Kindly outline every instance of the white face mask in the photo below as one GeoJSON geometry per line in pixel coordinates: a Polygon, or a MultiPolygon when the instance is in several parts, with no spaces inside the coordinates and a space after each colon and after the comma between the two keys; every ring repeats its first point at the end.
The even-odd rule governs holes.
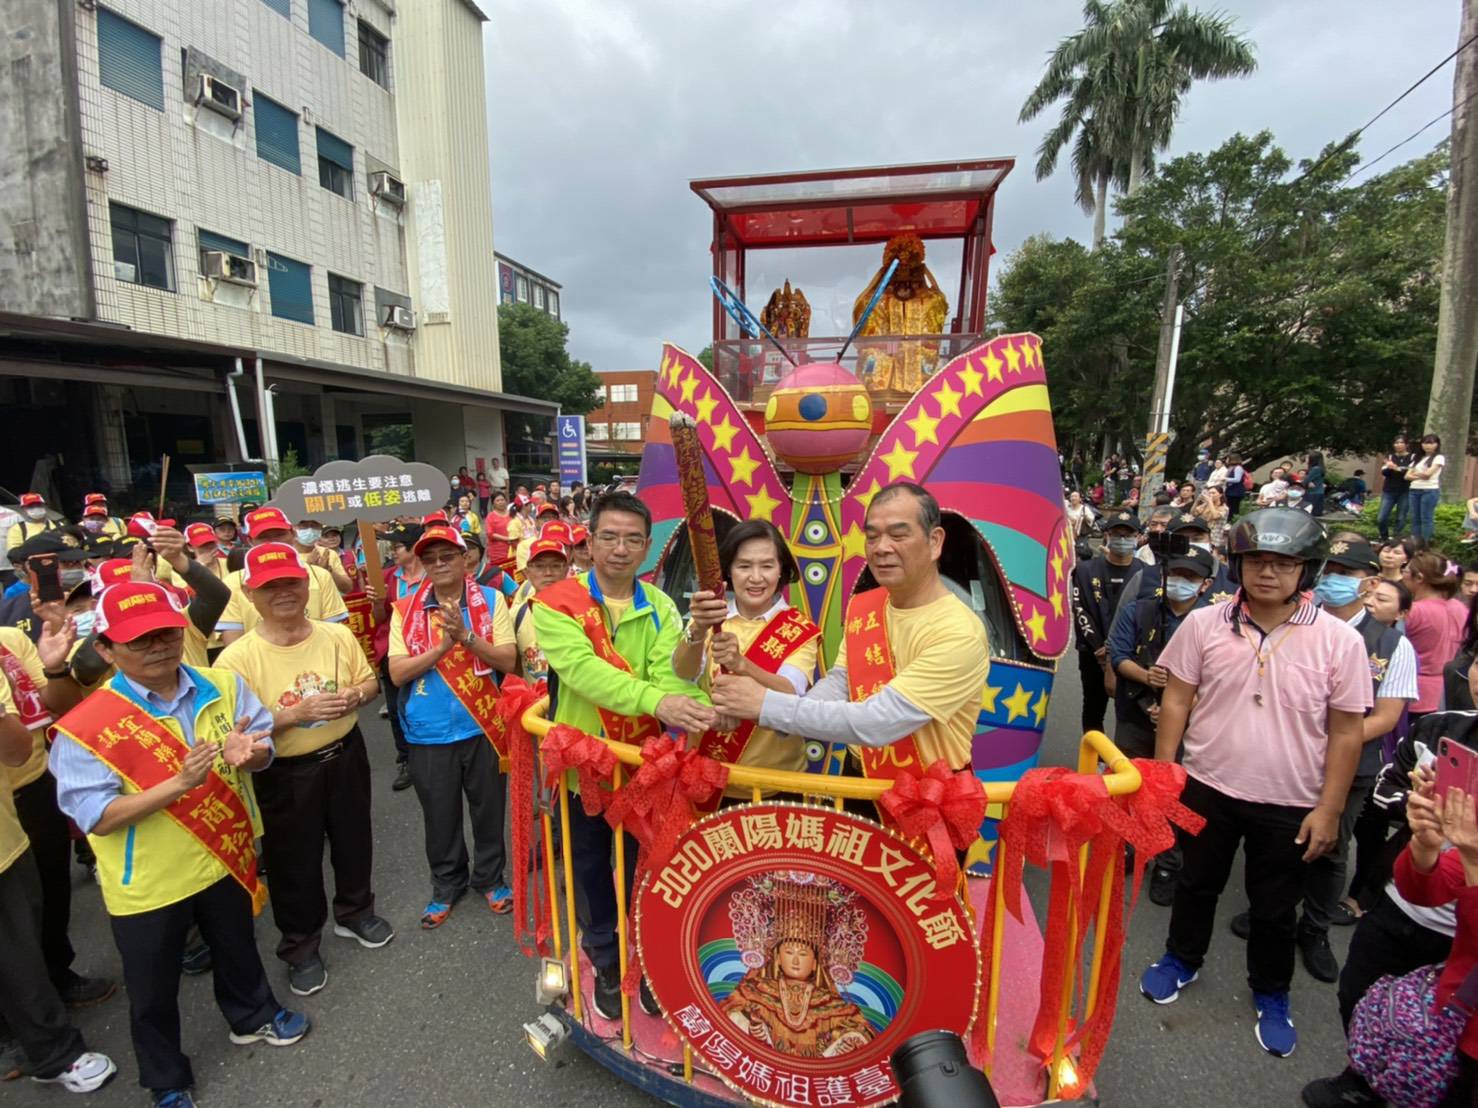
{"type": "Polygon", "coordinates": [[[43,506],[30,506],[23,509],[24,514],[26,518],[32,521],[40,521],[44,519],[46,515],[46,508],[43,506]]]}

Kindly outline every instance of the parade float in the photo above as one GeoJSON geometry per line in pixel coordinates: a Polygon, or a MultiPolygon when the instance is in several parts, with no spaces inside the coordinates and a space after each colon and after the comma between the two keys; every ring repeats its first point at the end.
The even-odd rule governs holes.
{"type": "MultiPolygon", "coordinates": [[[[513,768],[515,854],[541,861],[516,891],[519,936],[542,956],[538,996],[548,1010],[525,1029],[541,1055],[566,1039],[629,1082],[672,1104],[876,1105],[899,1097],[891,1054],[918,1031],[945,1029],[962,1035],[1003,1105],[1086,1099],[1112,1023],[1126,910],[1125,842],[1143,859],[1172,842],[1170,823],[1184,820],[1174,768],[1129,762],[1099,733],[1084,735],[1075,769],[1035,770],[1057,661],[1070,646],[1068,583],[1072,562],[1042,351],[1036,335],[985,334],[985,303],[995,191],[1013,163],[999,160],[698,181],[691,188],[713,211],[713,368],[672,344],[663,348],[637,490],[655,518],[644,574],[685,607],[719,538],[739,519],[767,518],[788,538],[802,571],[789,599],[822,629],[824,663],[836,656],[849,597],[870,587],[861,528],[870,498],[891,482],[916,481],[939,499],[946,534],[940,568],[947,585],[984,621],[990,645],[969,772],[905,766],[890,780],[849,774],[845,750],[808,742],[806,773],[715,763],[670,737],[635,747],[549,727],[539,689],[505,688],[502,710],[513,768]],[[579,952],[570,861],[557,848],[568,839],[569,806],[601,795],[607,820],[633,834],[641,854],[631,900],[617,881],[624,995],[620,1021],[604,1021],[591,1005],[592,968],[579,952]],[[860,283],[849,335],[811,336],[811,304],[790,281],[768,293],[758,317],[747,309],[746,258],[752,250],[863,244],[883,248],[878,272],[860,283]],[[926,263],[927,243],[962,240],[961,279],[952,305],[926,263]],[[1044,930],[1020,883],[1024,861],[1046,868],[1052,876],[1044,930]],[[752,791],[752,803],[710,810],[723,784],[752,791]],[[646,1016],[633,995],[645,976],[663,1014],[646,1016]],[[565,788],[570,771],[582,779],[578,797],[565,788]]],[[[617,835],[615,871],[624,872],[627,848],[617,835]]]]}

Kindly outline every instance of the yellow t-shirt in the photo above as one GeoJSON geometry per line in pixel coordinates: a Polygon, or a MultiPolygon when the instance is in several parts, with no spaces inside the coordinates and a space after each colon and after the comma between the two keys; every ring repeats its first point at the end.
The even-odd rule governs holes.
{"type": "MultiPolygon", "coordinates": [[[[330,573],[321,567],[304,563],[300,557],[300,564],[304,564],[308,571],[308,600],[306,611],[308,618],[321,621],[340,622],[347,620],[347,609],[330,573]]],[[[232,595],[219,621],[219,629],[232,630],[239,628],[250,632],[260,621],[260,616],[245,592],[243,569],[230,574],[226,580],[232,591],[232,595]]]]}
{"type": "MultiPolygon", "coordinates": [[[[785,771],[802,771],[806,762],[804,738],[780,734],[772,729],[756,725],[739,759],[737,764],[785,771]]],[[[730,616],[722,626],[722,630],[736,635],[741,652],[747,653],[777,610],[773,609],[760,617],[749,618],[736,614],[730,616]]],[[[814,678],[820,639],[816,637],[804,644],[790,655],[782,665],[799,671],[806,679],[807,684],[798,691],[804,692],[814,678]]],[[[720,668],[711,660],[702,680],[704,689],[711,690],[713,677],[720,668]]],[[[731,785],[725,791],[726,796],[749,799],[753,790],[731,785]]]]}
{"type": "MultiPolygon", "coordinates": [[[[38,691],[45,688],[48,683],[38,651],[25,632],[13,627],[0,627],[0,645],[17,657],[38,691]]],[[[48,752],[45,737],[45,727],[32,729],[32,753],[25,764],[15,767],[7,767],[1,776],[8,777],[10,788],[18,789],[37,780],[46,769],[48,752]]],[[[7,681],[0,682],[7,686],[7,694],[12,694],[7,681]]],[[[13,695],[9,704],[15,703],[13,695]]]]}
{"type": "Polygon", "coordinates": [[[549,669],[547,658],[537,644],[534,618],[531,609],[532,600],[525,600],[517,609],[513,616],[520,664],[524,679],[531,684],[537,681],[548,677],[549,669]]]}
{"type": "MultiPolygon", "coordinates": [[[[887,684],[933,719],[914,734],[919,753],[926,767],[942,756],[954,770],[971,765],[971,741],[989,668],[987,635],[981,619],[966,605],[951,594],[917,608],[900,610],[887,603],[884,618],[896,676],[887,684]]],[[[833,665],[846,666],[845,638],[833,665]]]]}
{"type": "MultiPolygon", "coordinates": [[[[236,672],[269,710],[275,713],[292,707],[308,696],[326,692],[331,693],[375,679],[357,639],[346,625],[314,622],[308,637],[294,646],[281,646],[269,643],[255,629],[225,648],[216,660],[216,667],[236,672]]],[[[294,727],[275,735],[276,754],[282,758],[309,754],[344,737],[358,721],[357,711],[341,718],[309,726],[294,727]]]]}
{"type": "MultiPolygon", "coordinates": [[[[14,802],[10,774],[0,772],[0,874],[9,869],[29,847],[29,840],[19,821],[14,802]]],[[[0,679],[0,704],[6,713],[13,714],[16,708],[8,683],[0,679]]]]}

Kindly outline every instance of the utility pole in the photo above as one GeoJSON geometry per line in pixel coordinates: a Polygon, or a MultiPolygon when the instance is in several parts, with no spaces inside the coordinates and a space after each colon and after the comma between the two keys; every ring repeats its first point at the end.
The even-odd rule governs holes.
{"type": "Polygon", "coordinates": [[[1435,360],[1426,424],[1427,431],[1440,435],[1447,462],[1441,477],[1442,494],[1448,501],[1462,498],[1478,348],[1478,107],[1472,100],[1478,93],[1478,43],[1469,42],[1478,34],[1478,0],[1464,0],[1458,44],[1470,43],[1458,52],[1454,79],[1450,179],[1435,360]]]}
{"type": "Polygon", "coordinates": [[[1162,309],[1162,322],[1157,353],[1155,380],[1147,431],[1141,487],[1141,504],[1148,505],[1164,483],[1167,447],[1169,442],[1168,398],[1177,334],[1178,287],[1183,249],[1177,244],[1171,247],[1167,264],[1166,285],[1162,309]]]}

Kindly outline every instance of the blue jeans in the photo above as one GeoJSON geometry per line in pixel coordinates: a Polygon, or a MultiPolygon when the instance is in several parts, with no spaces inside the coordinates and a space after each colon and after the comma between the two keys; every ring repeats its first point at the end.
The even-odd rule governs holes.
{"type": "Polygon", "coordinates": [[[1395,533],[1399,535],[1404,529],[1408,518],[1409,500],[1409,491],[1398,492],[1383,491],[1378,516],[1378,526],[1380,537],[1384,541],[1389,539],[1388,522],[1394,511],[1395,518],[1394,525],[1395,533]]]}
{"type": "Polygon", "coordinates": [[[1413,537],[1429,540],[1434,536],[1434,515],[1440,493],[1439,489],[1410,489],[1409,495],[1413,537]]]}

